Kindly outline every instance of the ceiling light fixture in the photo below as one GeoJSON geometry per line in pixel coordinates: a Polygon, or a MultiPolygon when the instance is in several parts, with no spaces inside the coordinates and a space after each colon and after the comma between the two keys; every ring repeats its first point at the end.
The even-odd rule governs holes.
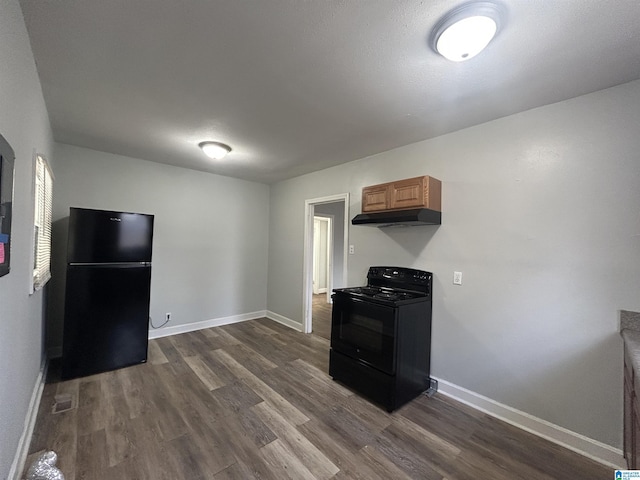
{"type": "Polygon", "coordinates": [[[203,151],[206,155],[213,159],[219,160],[225,157],[232,150],[230,146],[219,142],[205,141],[207,142],[202,142],[198,145],[203,151]]]}
{"type": "Polygon", "coordinates": [[[486,47],[496,34],[501,25],[503,10],[499,5],[489,2],[474,2],[464,4],[450,11],[434,26],[430,41],[432,48],[446,58],[452,61],[459,62],[471,59],[479,53],[486,47]]]}

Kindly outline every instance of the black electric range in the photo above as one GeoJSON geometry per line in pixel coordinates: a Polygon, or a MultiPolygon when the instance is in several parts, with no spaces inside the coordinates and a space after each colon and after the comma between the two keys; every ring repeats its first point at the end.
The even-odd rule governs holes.
{"type": "Polygon", "coordinates": [[[428,389],[430,385],[431,305],[432,273],[420,270],[397,267],[369,267],[366,286],[336,289],[333,294],[330,364],[330,376],[391,411],[395,410],[428,389]]]}

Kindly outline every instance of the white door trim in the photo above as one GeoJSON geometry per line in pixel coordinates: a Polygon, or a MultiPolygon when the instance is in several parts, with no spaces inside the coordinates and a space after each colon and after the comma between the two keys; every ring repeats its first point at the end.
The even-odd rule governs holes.
{"type": "Polygon", "coordinates": [[[346,282],[347,277],[349,216],[349,193],[345,193],[305,200],[304,239],[303,268],[303,329],[304,333],[310,333],[312,330],[312,288],[313,266],[313,228],[314,206],[320,204],[339,202],[344,202],[344,241],[343,264],[343,278],[346,282]]]}

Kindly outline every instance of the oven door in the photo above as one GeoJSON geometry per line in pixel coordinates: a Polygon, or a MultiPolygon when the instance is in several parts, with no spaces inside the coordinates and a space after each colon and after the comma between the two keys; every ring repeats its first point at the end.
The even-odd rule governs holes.
{"type": "Polygon", "coordinates": [[[395,374],[395,346],[396,324],[396,309],[364,300],[352,297],[347,294],[335,293],[333,298],[331,341],[331,348],[343,354],[366,363],[377,369],[389,374],[395,374]]]}

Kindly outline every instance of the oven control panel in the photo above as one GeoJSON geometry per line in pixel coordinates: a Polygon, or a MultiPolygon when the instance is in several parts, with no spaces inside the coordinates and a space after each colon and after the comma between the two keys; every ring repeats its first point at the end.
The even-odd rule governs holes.
{"type": "Polygon", "coordinates": [[[428,294],[431,290],[432,274],[431,272],[408,268],[400,267],[377,266],[370,267],[367,275],[368,283],[375,286],[392,288],[410,290],[417,290],[428,294]]]}

